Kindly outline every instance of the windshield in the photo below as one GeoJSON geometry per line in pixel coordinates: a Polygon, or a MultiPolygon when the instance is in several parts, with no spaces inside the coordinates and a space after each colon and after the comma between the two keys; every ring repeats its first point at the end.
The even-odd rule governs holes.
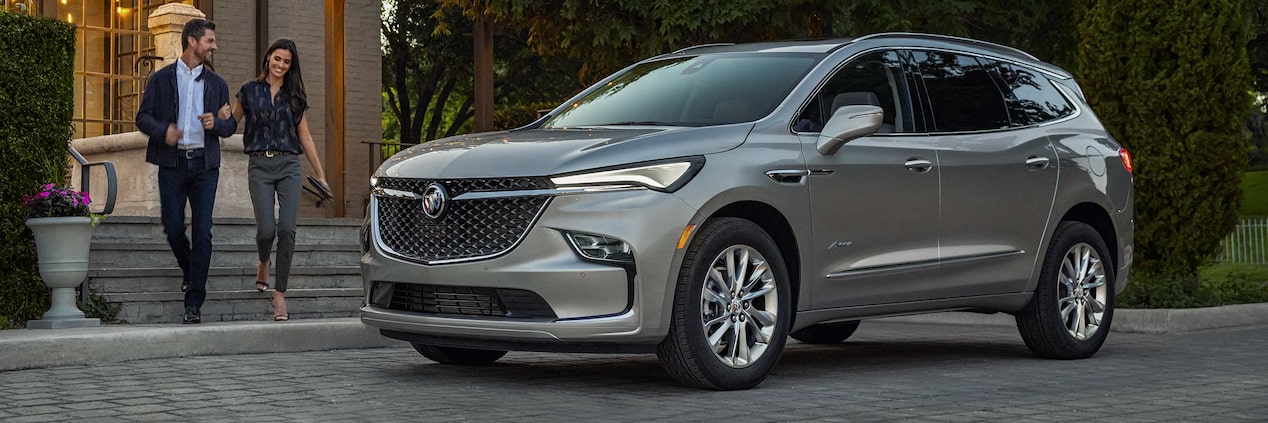
{"type": "Polygon", "coordinates": [[[623,125],[704,126],[753,121],[769,114],[804,76],[823,56],[816,54],[767,54],[723,54],[673,58],[640,64],[583,97],[543,124],[544,128],[623,125]]]}

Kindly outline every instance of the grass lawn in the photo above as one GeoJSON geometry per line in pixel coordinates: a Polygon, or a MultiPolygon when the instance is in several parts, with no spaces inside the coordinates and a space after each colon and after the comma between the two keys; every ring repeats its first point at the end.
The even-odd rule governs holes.
{"type": "Polygon", "coordinates": [[[1268,265],[1239,264],[1231,263],[1215,263],[1198,268],[1201,280],[1227,280],[1231,274],[1240,274],[1250,281],[1268,282],[1268,265]]]}
{"type": "Polygon", "coordinates": [[[1240,218],[1268,218],[1268,170],[1245,172],[1241,182],[1241,188],[1243,195],[1243,199],[1240,214],[1240,218]]]}

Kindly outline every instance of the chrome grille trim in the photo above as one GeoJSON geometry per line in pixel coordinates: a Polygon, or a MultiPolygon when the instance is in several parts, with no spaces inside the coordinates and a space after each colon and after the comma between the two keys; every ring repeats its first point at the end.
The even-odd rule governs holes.
{"type": "Polygon", "coordinates": [[[520,244],[544,213],[552,196],[539,194],[544,190],[550,190],[549,183],[543,178],[518,178],[474,180],[437,180],[390,178],[381,178],[371,197],[370,213],[374,243],[388,255],[405,261],[429,265],[436,265],[485,260],[505,254],[520,244]],[[394,230],[408,233],[387,235],[392,229],[384,230],[384,207],[396,207],[391,214],[409,213],[401,207],[412,208],[416,197],[411,196],[432,182],[444,183],[456,196],[467,195],[467,197],[452,199],[454,210],[436,222],[426,221],[420,211],[416,220],[404,221],[394,230]],[[503,218],[486,222],[481,220],[463,221],[472,214],[469,209],[455,216],[458,208],[485,207],[481,212],[503,218]],[[456,239],[459,244],[441,248],[427,245],[442,237],[456,239]],[[497,191],[495,196],[472,195],[497,191]],[[452,231],[455,227],[463,230],[458,232],[452,231]]]}

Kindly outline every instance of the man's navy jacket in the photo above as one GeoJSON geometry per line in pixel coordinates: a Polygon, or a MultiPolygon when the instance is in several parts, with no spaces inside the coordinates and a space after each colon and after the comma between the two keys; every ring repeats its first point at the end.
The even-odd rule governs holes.
{"type": "MultiPolygon", "coordinates": [[[[149,137],[146,153],[146,161],[164,167],[176,167],[179,153],[177,147],[166,144],[166,133],[169,125],[177,122],[179,104],[175,63],[159,69],[149,77],[144,95],[136,116],[136,124],[139,130],[149,137]]],[[[237,123],[234,118],[220,119],[217,112],[223,106],[229,104],[228,84],[205,65],[196,80],[203,82],[204,94],[203,110],[199,110],[196,114],[211,113],[216,115],[214,128],[205,131],[204,149],[205,167],[210,169],[219,167],[221,159],[220,137],[229,137],[237,130],[237,123]]]]}

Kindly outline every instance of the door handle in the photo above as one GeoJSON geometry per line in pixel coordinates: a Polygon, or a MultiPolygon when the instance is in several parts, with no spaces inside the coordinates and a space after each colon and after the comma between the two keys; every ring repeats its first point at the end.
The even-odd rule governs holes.
{"type": "Polygon", "coordinates": [[[910,171],[917,173],[923,173],[927,171],[932,168],[933,164],[931,161],[917,158],[911,158],[906,161],[904,165],[910,171]]]}
{"type": "Polygon", "coordinates": [[[1039,170],[1043,169],[1047,167],[1049,163],[1049,158],[1045,157],[1037,156],[1032,156],[1027,158],[1025,162],[1026,166],[1034,170],[1039,170]]]}

